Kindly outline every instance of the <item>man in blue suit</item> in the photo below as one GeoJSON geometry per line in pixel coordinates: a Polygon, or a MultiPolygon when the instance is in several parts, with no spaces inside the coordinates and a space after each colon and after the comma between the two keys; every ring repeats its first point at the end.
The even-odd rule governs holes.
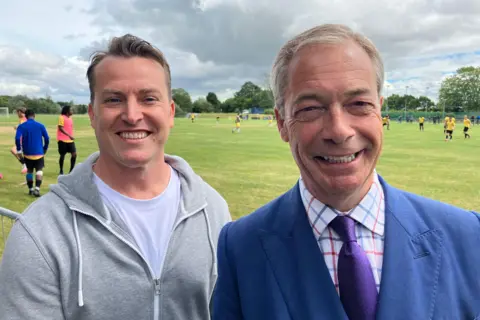
{"type": "Polygon", "coordinates": [[[480,319],[480,218],[478,214],[399,190],[389,185],[375,170],[382,148],[383,136],[381,113],[384,67],[379,52],[369,39],[342,25],[322,25],[299,34],[282,47],[273,65],[272,82],[278,128],[282,139],[289,144],[300,173],[299,181],[292,189],[253,213],[225,226],[220,235],[218,249],[218,263],[219,275],[214,296],[214,320],[344,319],[356,320],[393,319],[480,319]]]}

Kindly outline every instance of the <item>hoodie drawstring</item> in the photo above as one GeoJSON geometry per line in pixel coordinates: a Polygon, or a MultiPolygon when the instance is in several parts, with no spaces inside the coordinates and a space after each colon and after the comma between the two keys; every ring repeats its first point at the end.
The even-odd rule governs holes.
{"type": "Polygon", "coordinates": [[[216,254],[215,247],[213,243],[211,232],[211,229],[210,222],[205,208],[204,210],[202,210],[206,221],[207,229],[207,234],[213,259],[212,271],[211,272],[214,277],[218,276],[217,275],[217,259],[216,254]]]}
{"type": "Polygon", "coordinates": [[[73,222],[74,230],[77,246],[79,260],[78,261],[78,304],[79,308],[84,306],[83,295],[83,261],[81,244],[80,240],[78,227],[77,220],[77,215],[76,211],[73,211],[73,222]]]}

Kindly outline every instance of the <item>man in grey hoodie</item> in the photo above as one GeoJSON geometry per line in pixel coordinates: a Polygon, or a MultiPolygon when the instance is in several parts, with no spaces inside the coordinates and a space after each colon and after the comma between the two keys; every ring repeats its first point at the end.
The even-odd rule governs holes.
{"type": "Polygon", "coordinates": [[[231,220],[226,201],[195,173],[183,159],[165,154],[164,147],[174,123],[175,106],[171,94],[171,81],[169,65],[161,52],[142,39],[129,35],[112,39],[107,51],[96,53],[87,72],[91,96],[89,114],[100,151],[91,155],[68,175],[59,177],[58,184],[52,186],[50,191],[30,206],[16,222],[9,236],[0,266],[0,320],[35,319],[44,320],[69,319],[136,320],[178,319],[193,320],[210,318],[210,302],[216,279],[216,246],[220,228],[231,220]]]}

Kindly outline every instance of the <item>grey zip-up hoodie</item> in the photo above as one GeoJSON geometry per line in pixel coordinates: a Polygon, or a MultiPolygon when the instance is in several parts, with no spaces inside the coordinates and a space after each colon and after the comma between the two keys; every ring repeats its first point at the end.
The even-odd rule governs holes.
{"type": "Polygon", "coordinates": [[[96,319],[103,320],[161,320],[178,319],[183,320],[210,319],[210,301],[217,277],[216,256],[217,239],[222,226],[231,220],[227,204],[221,196],[197,175],[183,159],[173,156],[165,156],[166,162],[179,172],[182,194],[182,199],[168,247],[160,279],[155,279],[133,238],[120,218],[105,207],[93,179],[92,166],[98,157],[96,152],[76,167],[71,174],[59,177],[58,184],[52,185],[49,192],[29,206],[15,224],[10,233],[0,267],[0,320],[34,319],[43,320],[67,319],[72,320],[96,319]]]}

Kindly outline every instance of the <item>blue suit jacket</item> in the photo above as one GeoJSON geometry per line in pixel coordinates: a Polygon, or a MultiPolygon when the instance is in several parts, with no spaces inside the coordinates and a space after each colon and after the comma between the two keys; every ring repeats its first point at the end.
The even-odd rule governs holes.
{"type": "MultiPolygon", "coordinates": [[[[213,301],[213,320],[245,319],[249,320],[286,319],[304,320],[317,319],[333,320],[346,319],[346,315],[314,236],[302,202],[297,184],[294,188],[250,215],[228,224],[221,231],[218,247],[218,263],[219,275],[213,301]]],[[[385,193],[385,240],[383,268],[377,314],[377,319],[395,320],[410,320],[443,319],[447,320],[480,319],[480,218],[478,214],[392,188],[380,177],[385,193]]]]}

